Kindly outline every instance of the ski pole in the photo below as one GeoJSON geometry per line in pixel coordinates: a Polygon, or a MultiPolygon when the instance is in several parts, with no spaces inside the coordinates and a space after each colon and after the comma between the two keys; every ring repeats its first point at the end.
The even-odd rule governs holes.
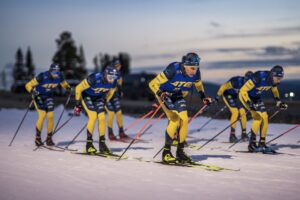
{"type": "Polygon", "coordinates": [[[117,160],[119,161],[127,151],[134,142],[139,139],[140,136],[145,129],[146,127],[150,122],[156,114],[160,109],[163,103],[163,101],[156,109],[154,112],[144,125],[141,129],[132,140],[130,143],[121,155],[117,160]]]}
{"type": "Polygon", "coordinates": [[[72,94],[71,90],[66,101],[64,105],[64,107],[62,113],[61,113],[59,118],[55,126],[53,133],[53,136],[57,131],[56,130],[59,124],[64,112],[65,111],[68,104],[70,100],[72,94]]]}
{"type": "Polygon", "coordinates": [[[164,145],[153,157],[153,159],[164,149],[164,145]]]}
{"type": "Polygon", "coordinates": [[[300,126],[300,124],[298,124],[294,126],[288,130],[274,138],[266,143],[267,144],[268,144],[273,141],[277,139],[290,132],[300,126]]]}
{"type": "MultiPolygon", "coordinates": [[[[203,111],[207,106],[208,105],[204,105],[204,106],[200,108],[200,109],[189,121],[190,124],[193,120],[194,119],[196,119],[194,118],[200,114],[202,114],[203,111]]],[[[153,159],[163,150],[164,146],[153,156],[153,159]]]]}
{"type": "MultiPolygon", "coordinates": [[[[277,115],[280,111],[281,110],[278,110],[272,114],[269,118],[269,120],[270,120],[277,115]]],[[[232,148],[234,146],[241,141],[242,141],[242,138],[240,138],[240,139],[228,147],[228,149],[232,148]]],[[[251,133],[251,130],[247,133],[248,137],[251,133]]]]}
{"type": "Polygon", "coordinates": [[[59,126],[53,134],[57,133],[60,129],[64,127],[73,117],[73,115],[61,125],[59,126]]]}
{"type": "Polygon", "coordinates": [[[143,116],[139,118],[133,122],[126,128],[123,130],[126,131],[131,128],[137,124],[142,120],[144,119],[150,115],[155,111],[152,110],[150,111],[143,116]]]}
{"type": "Polygon", "coordinates": [[[160,121],[160,120],[165,114],[166,113],[162,113],[159,117],[146,128],[141,135],[142,136],[143,135],[153,126],[159,121],[160,121]]]}
{"type": "Polygon", "coordinates": [[[82,128],[81,130],[80,128],[80,130],[75,136],[65,147],[65,149],[69,149],[68,148],[76,139],[81,133],[85,128],[87,124],[85,124],[82,128]]]}
{"type": "Polygon", "coordinates": [[[205,105],[201,107],[197,113],[191,118],[190,119],[188,123],[191,123],[198,115],[202,114],[205,108],[209,106],[206,104],[205,105]]]}
{"type": "Polygon", "coordinates": [[[198,148],[196,149],[198,150],[202,149],[202,148],[212,141],[222,133],[230,127],[231,127],[231,125],[235,123],[239,120],[240,120],[240,118],[244,115],[246,115],[249,111],[246,112],[246,113],[242,115],[236,120],[230,124],[217,134],[209,140],[204,144],[198,148]]]}
{"type": "Polygon", "coordinates": [[[225,105],[223,108],[216,113],[208,120],[198,129],[194,132],[193,133],[199,132],[208,124],[217,116],[227,108],[225,105]]]}
{"type": "Polygon", "coordinates": [[[27,108],[27,109],[18,127],[15,133],[14,134],[14,135],[11,141],[8,146],[11,146],[20,128],[28,113],[34,101],[35,100],[31,100],[31,101],[28,107],[27,108]]]}

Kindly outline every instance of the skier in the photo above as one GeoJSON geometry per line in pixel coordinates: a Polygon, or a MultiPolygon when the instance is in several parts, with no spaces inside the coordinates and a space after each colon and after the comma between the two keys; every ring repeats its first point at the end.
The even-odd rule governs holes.
{"type": "Polygon", "coordinates": [[[74,115],[80,115],[81,107],[81,103],[88,116],[87,131],[87,136],[86,151],[89,153],[96,153],[97,151],[93,144],[93,136],[94,128],[97,118],[98,120],[99,142],[99,152],[106,154],[112,154],[111,150],[107,146],[105,142],[105,131],[106,127],[105,122],[105,103],[109,101],[112,97],[116,89],[116,83],[118,76],[118,70],[110,66],[105,69],[103,73],[94,73],[90,75],[80,83],[76,86],[75,93],[76,105],[74,108],[74,115]]]}
{"type": "Polygon", "coordinates": [[[113,123],[114,115],[116,115],[116,118],[119,129],[119,138],[125,140],[130,138],[125,134],[123,127],[123,123],[122,112],[121,108],[120,99],[122,96],[122,80],[123,82],[121,75],[121,67],[122,67],[119,59],[113,59],[111,66],[111,67],[115,67],[118,71],[118,75],[117,86],[116,90],[111,100],[106,102],[106,109],[108,116],[108,121],[107,119],[108,127],[108,135],[110,140],[117,140],[117,139],[113,132],[113,123]]]}
{"type": "Polygon", "coordinates": [[[150,89],[152,90],[167,116],[169,121],[165,134],[165,144],[162,155],[162,160],[167,163],[184,162],[190,162],[193,160],[184,151],[184,142],[187,136],[188,130],[188,116],[186,102],[184,98],[193,87],[194,84],[204,104],[210,104],[212,100],[211,98],[205,96],[204,89],[201,79],[200,70],[199,71],[200,59],[196,53],[188,53],[187,55],[183,56],[182,61],[169,64],[165,70],[157,75],[149,84],[150,89]],[[171,152],[171,146],[177,129],[179,129],[179,142],[176,153],[176,159],[171,152]]]}
{"type": "Polygon", "coordinates": [[[46,145],[50,146],[54,146],[55,144],[52,139],[53,130],[54,124],[54,104],[53,95],[56,88],[60,85],[65,89],[71,91],[71,87],[65,80],[62,73],[60,71],[60,67],[56,64],[51,64],[49,70],[41,73],[30,81],[25,85],[26,90],[31,94],[34,101],[35,107],[38,113],[38,119],[36,123],[36,135],[35,142],[36,146],[42,146],[43,144],[41,138],[41,134],[43,127],[43,123],[47,115],[48,120],[47,125],[47,133],[46,145]]]}
{"type": "Polygon", "coordinates": [[[249,139],[247,134],[246,129],[247,118],[245,110],[238,97],[238,93],[240,89],[253,73],[254,72],[248,71],[245,75],[244,77],[238,76],[233,77],[228,81],[220,86],[215,99],[217,102],[222,97],[225,104],[231,112],[231,116],[230,121],[231,127],[229,141],[230,143],[234,143],[238,141],[238,140],[235,134],[236,124],[235,122],[237,121],[240,115],[240,119],[242,131],[241,137],[243,141],[248,141],[249,139]]]}
{"type": "Polygon", "coordinates": [[[249,141],[248,150],[251,152],[260,152],[269,153],[274,151],[270,147],[266,146],[265,140],[268,127],[268,115],[264,103],[261,98],[261,95],[263,92],[271,89],[276,102],[276,106],[283,110],[287,109],[288,105],[280,100],[279,92],[277,86],[284,77],[284,71],[282,66],[276,65],[269,71],[259,71],[255,72],[245,84],[241,87],[239,95],[239,99],[243,104],[251,113],[253,120],[251,128],[251,136],[249,141]],[[256,136],[260,129],[260,141],[257,147],[256,140],[256,136]]]}

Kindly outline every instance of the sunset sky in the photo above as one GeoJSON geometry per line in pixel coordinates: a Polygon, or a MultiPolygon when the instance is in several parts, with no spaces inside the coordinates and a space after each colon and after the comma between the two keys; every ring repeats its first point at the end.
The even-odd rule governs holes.
{"type": "MultiPolygon", "coordinates": [[[[93,68],[92,58],[99,52],[114,54],[121,52],[127,52],[132,56],[132,67],[151,67],[164,66],[173,61],[179,61],[184,53],[193,51],[199,54],[202,60],[203,69],[215,69],[229,76],[244,72],[240,69],[250,67],[254,69],[269,68],[275,63],[286,65],[288,78],[296,78],[300,76],[300,1],[294,0],[182,0],[150,0],[146,1],[130,0],[112,0],[108,1],[90,0],[53,0],[49,1],[35,0],[18,1],[14,0],[0,0],[0,71],[7,63],[14,63],[15,52],[20,46],[24,53],[29,45],[32,51],[35,65],[41,70],[47,69],[57,48],[55,41],[61,32],[66,30],[70,31],[77,45],[83,45],[87,62],[89,68],[93,68]]],[[[216,72],[205,72],[210,80],[216,72]]]]}

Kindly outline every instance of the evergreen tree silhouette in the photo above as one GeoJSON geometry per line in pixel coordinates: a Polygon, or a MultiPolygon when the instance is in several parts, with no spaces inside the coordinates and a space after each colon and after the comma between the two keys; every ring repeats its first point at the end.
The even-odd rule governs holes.
{"type": "Polygon", "coordinates": [[[35,73],[34,70],[35,72],[35,67],[33,63],[32,54],[30,48],[31,47],[28,47],[26,57],[26,61],[27,75],[27,79],[32,79],[34,77],[35,73]]]}

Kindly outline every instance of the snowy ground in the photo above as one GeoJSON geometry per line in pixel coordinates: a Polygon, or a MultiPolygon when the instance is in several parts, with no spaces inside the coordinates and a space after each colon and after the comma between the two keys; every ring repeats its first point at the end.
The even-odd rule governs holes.
{"type": "MultiPolygon", "coordinates": [[[[226,171],[212,172],[200,169],[166,166],[153,163],[147,163],[131,160],[118,161],[97,157],[76,155],[69,152],[56,152],[43,149],[33,152],[35,123],[37,116],[35,110],[29,113],[12,147],[7,147],[25,111],[13,109],[1,109],[0,117],[0,200],[7,200],[20,199],[24,200],[45,199],[49,200],[66,199],[78,200],[87,199],[139,199],[186,199],[190,200],[197,199],[275,199],[300,199],[300,143],[296,143],[300,138],[300,128],[277,140],[278,151],[297,155],[282,154],[278,155],[270,155],[239,153],[232,151],[227,151],[228,143],[228,130],[224,133],[214,142],[205,147],[200,151],[187,149],[188,153],[192,155],[194,160],[230,168],[241,168],[239,172],[226,171]]],[[[143,157],[149,159],[161,148],[164,142],[164,131],[168,120],[163,119],[142,137],[150,143],[135,143],[126,155],[130,157],[143,157]]],[[[82,127],[86,122],[85,115],[74,119],[53,138],[61,146],[65,146],[82,127]]],[[[208,139],[229,124],[225,120],[214,120],[200,133],[191,134],[190,142],[199,145],[204,143],[203,139],[208,139]]],[[[282,124],[270,124],[268,139],[272,138],[293,126],[282,124]]],[[[108,145],[116,152],[121,153],[128,144],[108,141],[108,145]]],[[[85,131],[71,148],[84,150],[85,144],[85,131]]],[[[190,124],[189,131],[198,128],[208,119],[200,117],[190,124]]],[[[126,115],[124,119],[125,126],[136,119],[126,115]]],[[[127,133],[133,136],[142,125],[130,129],[127,133]]],[[[246,144],[242,143],[236,146],[235,150],[246,150],[246,144]]],[[[62,107],[55,110],[57,120],[62,107]]],[[[69,119],[66,113],[62,121],[69,119]]],[[[98,140],[97,133],[93,137],[98,140]]]]}

